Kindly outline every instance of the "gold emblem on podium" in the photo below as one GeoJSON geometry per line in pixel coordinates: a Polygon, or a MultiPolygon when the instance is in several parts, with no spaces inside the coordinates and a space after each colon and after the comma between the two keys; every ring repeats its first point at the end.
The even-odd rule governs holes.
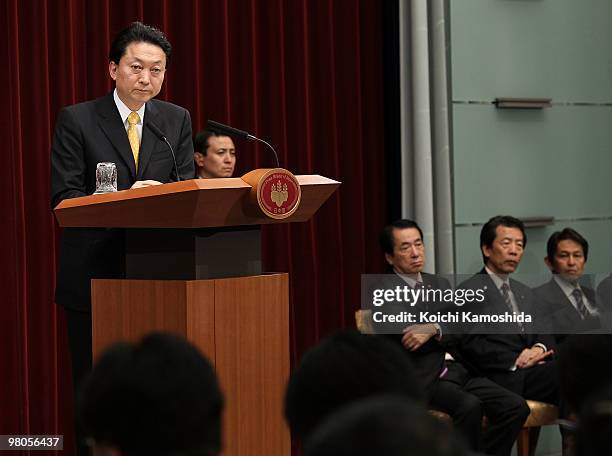
{"type": "Polygon", "coordinates": [[[279,179],[276,184],[273,183],[272,185],[270,197],[273,202],[280,208],[283,204],[283,203],[287,201],[288,197],[288,187],[286,183],[282,184],[279,179]]]}

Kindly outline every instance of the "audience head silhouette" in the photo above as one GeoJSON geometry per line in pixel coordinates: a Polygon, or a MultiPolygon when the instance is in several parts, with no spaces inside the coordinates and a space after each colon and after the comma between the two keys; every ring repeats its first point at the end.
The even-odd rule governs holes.
{"type": "Polygon", "coordinates": [[[414,372],[413,365],[400,347],[382,337],[361,334],[353,330],[345,330],[328,337],[305,354],[289,380],[285,402],[285,415],[295,437],[303,439],[325,418],[343,406],[360,399],[379,394],[396,394],[420,402],[424,402],[424,395],[421,383],[414,372]]]}
{"type": "Polygon", "coordinates": [[[151,334],[138,343],[118,343],[106,351],[99,359],[80,390],[78,405],[78,418],[84,434],[94,447],[94,454],[121,455],[185,455],[194,454],[210,456],[217,455],[221,448],[221,415],[223,407],[223,397],[214,371],[207,359],[193,346],[184,339],[168,334],[151,334]]]}
{"type": "Polygon", "coordinates": [[[329,417],[313,432],[306,445],[305,456],[370,456],[374,455],[397,456],[461,456],[465,454],[464,446],[454,433],[452,428],[433,417],[420,405],[400,396],[383,395],[367,398],[344,407],[329,417]]]}

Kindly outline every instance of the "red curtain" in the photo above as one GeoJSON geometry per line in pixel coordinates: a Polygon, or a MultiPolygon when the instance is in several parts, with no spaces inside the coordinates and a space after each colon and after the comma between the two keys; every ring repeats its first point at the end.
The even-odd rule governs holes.
{"type": "MultiPolygon", "coordinates": [[[[64,320],[53,301],[59,230],[52,215],[49,199],[49,150],[56,115],[60,107],[105,95],[111,88],[107,58],[110,39],[131,21],[140,20],[164,30],[175,48],[161,97],[188,108],[192,115],[194,133],[203,128],[207,119],[218,120],[251,132],[277,145],[282,166],[298,174],[320,174],[344,182],[339,190],[311,222],[264,229],[264,259],[266,270],[291,273],[291,346],[292,362],[324,335],[337,328],[353,325],[353,311],[359,307],[360,273],[380,271],[382,264],[376,238],[386,219],[384,119],[383,115],[382,8],[380,0],[214,0],[80,1],[74,0],[2,1],[0,27],[4,34],[1,55],[6,71],[0,72],[2,92],[0,120],[4,153],[0,162],[2,315],[0,322],[0,434],[63,434],[71,437],[72,398],[64,320]]],[[[238,143],[238,173],[274,164],[270,154],[253,143],[238,143]]]]}

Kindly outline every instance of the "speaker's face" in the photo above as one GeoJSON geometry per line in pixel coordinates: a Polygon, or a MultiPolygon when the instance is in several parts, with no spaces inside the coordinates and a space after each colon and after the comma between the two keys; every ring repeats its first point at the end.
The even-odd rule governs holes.
{"type": "Polygon", "coordinates": [[[109,72],[111,77],[116,83],[117,92],[120,98],[127,107],[133,111],[137,111],[145,103],[157,95],[161,90],[165,76],[166,56],[164,52],[159,46],[145,42],[132,42],[126,48],[125,54],[121,58],[118,64],[114,62],[109,62],[109,72]]]}

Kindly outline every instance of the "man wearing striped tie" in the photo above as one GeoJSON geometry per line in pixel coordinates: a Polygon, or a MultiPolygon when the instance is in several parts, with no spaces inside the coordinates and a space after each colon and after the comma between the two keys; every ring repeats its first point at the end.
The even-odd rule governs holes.
{"type": "Polygon", "coordinates": [[[583,275],[588,256],[589,246],[587,240],[572,228],[564,228],[563,230],[554,232],[547,241],[547,254],[544,261],[553,274],[551,280],[534,290],[538,303],[539,313],[551,323],[555,336],[556,343],[560,344],[566,340],[569,334],[591,331],[601,328],[600,318],[601,310],[596,301],[595,291],[579,282],[583,275]]]}
{"type": "MultiPolygon", "coordinates": [[[[488,377],[502,386],[528,399],[559,405],[559,384],[555,361],[553,357],[554,339],[550,334],[538,334],[536,326],[525,322],[511,320],[497,325],[491,324],[475,325],[471,333],[462,338],[458,351],[463,362],[470,366],[472,372],[488,377]]],[[[532,290],[524,284],[510,277],[521,262],[527,240],[523,221],[511,216],[495,216],[485,223],[479,235],[484,268],[459,286],[464,289],[484,290],[484,301],[465,310],[480,315],[510,316],[524,314],[534,318],[536,306],[532,290]]]]}

